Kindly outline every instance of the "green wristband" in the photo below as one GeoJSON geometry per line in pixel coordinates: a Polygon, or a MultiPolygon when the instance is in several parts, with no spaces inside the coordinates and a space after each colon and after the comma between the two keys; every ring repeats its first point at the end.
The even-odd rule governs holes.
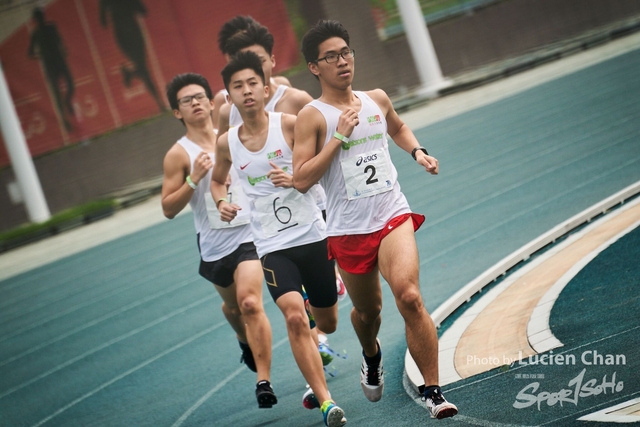
{"type": "Polygon", "coordinates": [[[341,134],[336,131],[333,136],[339,140],[345,143],[347,143],[349,142],[349,138],[341,134]]]}
{"type": "Polygon", "coordinates": [[[218,208],[220,202],[224,201],[228,203],[229,203],[227,199],[228,198],[221,198],[216,201],[216,208],[218,208]]]}
{"type": "Polygon", "coordinates": [[[197,184],[194,183],[191,178],[189,174],[186,178],[186,181],[190,188],[191,187],[194,191],[197,187],[197,184]]]}

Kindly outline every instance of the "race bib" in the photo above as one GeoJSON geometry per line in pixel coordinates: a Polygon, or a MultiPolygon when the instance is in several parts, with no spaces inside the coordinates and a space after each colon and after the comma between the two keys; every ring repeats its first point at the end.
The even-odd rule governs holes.
{"type": "Polygon", "coordinates": [[[393,188],[392,178],[389,169],[389,164],[385,150],[381,148],[348,158],[341,160],[341,166],[348,196],[348,200],[353,200],[372,196],[381,193],[389,191],[393,188]]]}
{"type": "Polygon", "coordinates": [[[254,203],[254,212],[259,221],[264,234],[267,238],[276,236],[285,231],[293,228],[309,224],[316,220],[316,214],[314,202],[310,197],[305,197],[305,195],[292,188],[291,188],[256,199],[254,203]]]}
{"type": "Polygon", "coordinates": [[[230,187],[227,196],[228,202],[237,204],[243,207],[243,211],[240,211],[235,219],[230,222],[225,222],[220,219],[220,213],[217,208],[212,196],[210,192],[205,192],[205,202],[207,210],[208,221],[211,229],[225,229],[232,228],[248,224],[250,221],[250,216],[248,212],[249,201],[239,185],[230,187]],[[242,212],[246,209],[246,212],[242,212]]]}

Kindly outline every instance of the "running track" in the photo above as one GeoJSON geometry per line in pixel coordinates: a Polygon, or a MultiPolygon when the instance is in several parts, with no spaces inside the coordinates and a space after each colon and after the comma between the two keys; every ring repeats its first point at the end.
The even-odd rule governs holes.
{"type": "MultiPolygon", "coordinates": [[[[299,400],[305,384],[291,356],[281,315],[266,294],[265,305],[274,329],[272,383],[281,402],[271,410],[258,410],[253,393],[254,375],[240,365],[237,344],[219,308],[221,302],[209,284],[197,276],[197,254],[190,213],[169,221],[159,220],[160,206],[157,198],[94,225],[0,256],[0,383],[0,426],[302,426],[323,425],[319,412],[302,410],[299,400]]],[[[429,178],[417,169],[408,155],[392,149],[403,189],[414,210],[427,215],[427,221],[417,235],[421,259],[421,287],[427,308],[432,311],[490,265],[570,217],[640,179],[640,79],[640,42],[635,36],[585,53],[582,65],[571,58],[471,92],[445,98],[406,115],[421,142],[441,161],[441,175],[429,178]],[[451,107],[449,117],[436,121],[432,118],[451,107]]],[[[385,287],[381,338],[385,359],[386,387],[384,400],[374,405],[365,400],[358,384],[359,348],[349,322],[349,301],[341,303],[339,330],[329,339],[335,350],[346,349],[351,358],[334,362],[339,375],[329,379],[329,387],[353,426],[412,426],[426,422],[427,414],[406,392],[403,383],[405,345],[401,320],[395,309],[390,292],[385,287]]],[[[511,405],[511,400],[493,400],[496,410],[511,405]]],[[[463,416],[453,423],[477,424],[476,418],[463,416]]],[[[455,401],[464,409],[465,401],[455,401]]]]}

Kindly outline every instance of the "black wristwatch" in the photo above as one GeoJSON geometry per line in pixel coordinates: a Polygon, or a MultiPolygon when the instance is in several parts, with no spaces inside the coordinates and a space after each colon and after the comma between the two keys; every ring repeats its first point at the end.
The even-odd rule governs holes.
{"type": "Polygon", "coordinates": [[[421,147],[417,147],[412,150],[411,155],[415,161],[416,159],[417,161],[416,156],[416,152],[419,150],[423,152],[425,153],[423,154],[429,155],[426,149],[425,148],[420,146],[421,147]]]}

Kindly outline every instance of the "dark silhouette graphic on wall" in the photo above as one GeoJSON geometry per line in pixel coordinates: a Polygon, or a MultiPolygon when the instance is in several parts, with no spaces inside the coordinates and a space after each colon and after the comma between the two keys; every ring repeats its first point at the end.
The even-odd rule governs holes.
{"type": "Polygon", "coordinates": [[[120,49],[133,65],[133,67],[128,67],[124,63],[121,67],[124,86],[130,87],[132,79],[136,77],[143,81],[148,91],[153,97],[160,110],[164,110],[164,105],[158,93],[149,71],[146,58],[146,46],[142,31],[137,20],[137,15],[146,16],[146,8],[140,0],[100,0],[100,20],[103,27],[107,28],[109,15],[116,41],[120,49]]]}
{"type": "Polygon", "coordinates": [[[35,8],[31,14],[36,26],[31,35],[28,56],[31,58],[37,58],[41,60],[47,79],[55,98],[57,109],[66,129],[70,131],[72,127],[68,119],[67,114],[74,118],[74,111],[72,100],[75,90],[73,79],[66,60],[67,52],[62,39],[54,23],[46,21],[44,11],[40,8],[35,8]],[[62,92],[61,79],[66,85],[66,93],[63,100],[62,92]]]}

